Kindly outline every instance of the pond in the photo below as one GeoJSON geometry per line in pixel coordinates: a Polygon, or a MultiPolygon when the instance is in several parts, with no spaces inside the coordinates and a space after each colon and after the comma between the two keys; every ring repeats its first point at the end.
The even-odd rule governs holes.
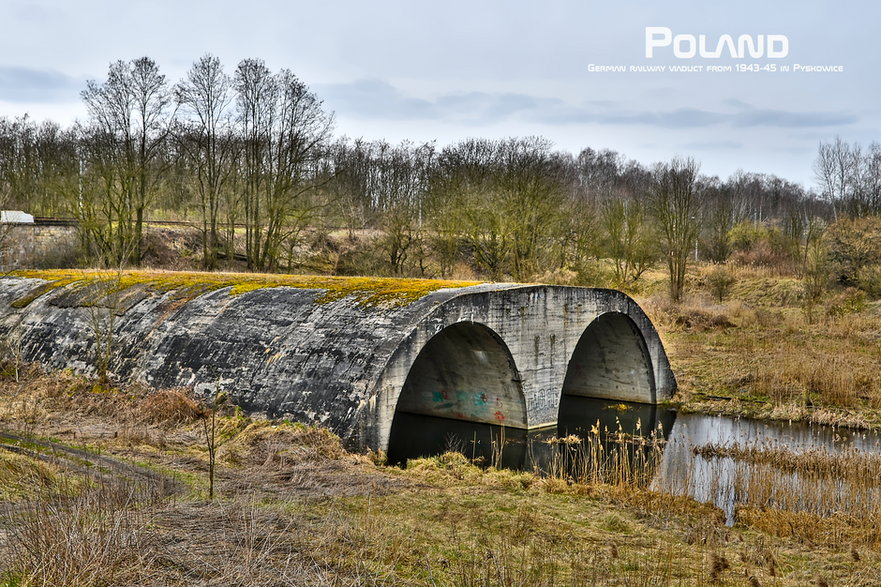
{"type": "Polygon", "coordinates": [[[677,419],[668,436],[664,454],[652,484],[654,489],[670,493],[689,495],[699,501],[713,503],[724,511],[729,524],[734,523],[737,505],[744,504],[827,515],[835,513],[866,514],[874,509],[881,487],[881,434],[806,423],[766,421],[682,413],[677,419]]]}
{"type": "Polygon", "coordinates": [[[452,451],[460,452],[478,463],[560,476],[578,481],[638,483],[654,490],[691,497],[721,507],[729,524],[734,524],[738,505],[808,511],[822,515],[839,512],[861,515],[873,512],[881,492],[881,434],[800,423],[762,421],[696,414],[679,414],[658,406],[569,397],[566,412],[577,416],[562,419],[556,427],[530,431],[405,413],[397,413],[390,444],[389,461],[402,464],[406,459],[452,451]]]}

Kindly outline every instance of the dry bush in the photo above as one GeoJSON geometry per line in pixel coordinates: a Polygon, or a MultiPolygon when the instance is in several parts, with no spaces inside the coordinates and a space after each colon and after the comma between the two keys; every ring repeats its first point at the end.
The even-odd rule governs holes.
{"type": "Polygon", "coordinates": [[[699,298],[691,298],[680,304],[673,303],[667,296],[659,295],[654,295],[641,303],[643,307],[649,315],[653,322],[664,330],[673,331],[693,331],[700,332],[728,328],[736,326],[730,317],[726,306],[711,304],[699,298]]]}
{"type": "Polygon", "coordinates": [[[706,283],[709,290],[720,304],[729,294],[732,286],[736,281],[736,278],[730,270],[722,266],[717,266],[706,275],[706,283]]]}
{"type": "Polygon", "coordinates": [[[318,427],[284,423],[278,424],[267,421],[252,422],[243,430],[219,449],[219,457],[228,463],[264,467],[287,466],[309,462],[340,459],[348,455],[338,437],[326,429],[318,427]]]}
{"type": "Polygon", "coordinates": [[[7,574],[7,580],[22,585],[56,585],[71,586],[128,584],[141,574],[151,554],[148,528],[151,521],[147,510],[134,507],[140,496],[135,488],[115,485],[101,485],[71,498],[58,495],[34,499],[7,509],[5,524],[8,528],[5,544],[0,550],[0,558],[7,574]]]}
{"type": "Polygon", "coordinates": [[[147,395],[138,405],[138,411],[147,421],[156,424],[169,426],[191,422],[202,416],[203,411],[199,404],[192,396],[189,388],[172,388],[168,389],[161,389],[147,395]]]}
{"type": "Polygon", "coordinates": [[[767,244],[768,243],[759,243],[752,249],[748,251],[738,251],[732,254],[729,260],[732,264],[749,267],[761,267],[773,275],[780,276],[794,275],[798,272],[799,268],[798,262],[789,255],[785,253],[777,251],[767,244]]]}
{"type": "Polygon", "coordinates": [[[34,380],[28,382],[28,395],[43,405],[45,409],[79,415],[93,415],[118,419],[130,414],[132,406],[132,399],[146,394],[147,388],[139,385],[133,385],[123,388],[108,386],[88,377],[76,375],[68,370],[41,376],[34,380]]]}
{"type": "Polygon", "coordinates": [[[780,404],[795,402],[801,405],[812,404],[817,401],[823,404],[841,407],[853,407],[861,397],[871,398],[878,389],[879,384],[877,371],[867,369],[862,365],[856,364],[845,356],[823,356],[812,357],[802,348],[794,346],[792,348],[776,353],[773,361],[766,361],[758,363],[753,389],[755,393],[769,397],[774,402],[780,404]]]}
{"type": "Polygon", "coordinates": [[[533,281],[540,283],[558,285],[565,285],[567,286],[576,285],[578,277],[578,273],[568,269],[558,269],[551,271],[547,271],[534,277],[533,281]]]}
{"type": "Polygon", "coordinates": [[[142,238],[142,265],[160,267],[164,269],[183,270],[198,270],[202,268],[201,249],[202,244],[198,230],[187,228],[182,229],[158,226],[151,226],[146,229],[142,238]]]}
{"type": "Polygon", "coordinates": [[[477,273],[468,263],[462,262],[456,262],[453,266],[448,277],[447,278],[454,280],[473,281],[480,279],[477,273]]]}
{"type": "Polygon", "coordinates": [[[849,287],[828,298],[824,303],[825,317],[829,320],[835,320],[849,315],[862,313],[867,307],[866,295],[863,291],[849,287]]]}
{"type": "Polygon", "coordinates": [[[687,331],[703,331],[728,328],[735,326],[724,313],[709,311],[697,308],[687,308],[675,315],[674,320],[674,324],[687,331]]]}
{"type": "Polygon", "coordinates": [[[446,452],[441,455],[408,460],[406,466],[408,474],[425,482],[441,484],[446,483],[464,481],[468,483],[480,483],[485,471],[470,461],[465,455],[457,452],[446,452]]]}

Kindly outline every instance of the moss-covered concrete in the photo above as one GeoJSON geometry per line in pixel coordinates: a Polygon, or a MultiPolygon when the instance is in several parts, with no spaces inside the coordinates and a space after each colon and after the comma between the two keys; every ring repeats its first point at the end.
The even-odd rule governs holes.
{"type": "Polygon", "coordinates": [[[227,288],[230,295],[237,295],[258,289],[282,287],[312,290],[323,290],[324,294],[316,298],[316,303],[324,303],[350,297],[360,304],[369,305],[406,305],[438,289],[469,287],[480,282],[370,277],[356,277],[237,273],[183,272],[157,271],[113,271],[58,269],[54,270],[14,270],[9,275],[46,281],[27,295],[12,303],[17,307],[24,307],[36,298],[58,287],[72,286],[82,288],[99,283],[110,293],[124,290],[138,286],[145,286],[157,292],[176,292],[181,296],[193,298],[204,293],[227,288]]]}
{"type": "Polygon", "coordinates": [[[93,373],[104,368],[113,379],[141,381],[153,387],[191,386],[206,395],[223,389],[245,410],[325,425],[358,447],[386,448],[396,410],[524,428],[552,425],[558,420],[561,394],[589,395],[655,404],[671,397],[675,383],[657,333],[637,304],[620,292],[602,289],[381,278],[127,271],[63,271],[20,271],[0,278],[0,334],[26,358],[54,368],[93,373]]]}

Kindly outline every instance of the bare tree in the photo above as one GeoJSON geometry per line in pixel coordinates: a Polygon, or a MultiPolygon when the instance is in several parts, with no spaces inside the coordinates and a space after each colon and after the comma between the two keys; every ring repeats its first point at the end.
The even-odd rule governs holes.
{"type": "Polygon", "coordinates": [[[551,151],[550,141],[537,137],[529,137],[524,139],[511,139],[500,144],[500,168],[496,183],[501,196],[500,204],[508,215],[511,244],[511,256],[514,278],[520,280],[527,280],[536,274],[540,266],[549,267],[548,254],[554,239],[562,231],[563,217],[561,207],[563,203],[563,183],[565,160],[551,151]]]}
{"type": "Polygon", "coordinates": [[[232,136],[232,117],[231,106],[233,99],[231,81],[217,57],[207,54],[194,63],[183,81],[175,87],[175,96],[183,111],[187,115],[179,138],[187,161],[192,172],[198,194],[201,217],[203,264],[206,269],[216,269],[220,241],[219,220],[224,191],[229,189],[229,182],[238,145],[232,136]]]}
{"type": "Polygon", "coordinates": [[[620,287],[630,287],[647,270],[651,267],[652,262],[656,259],[654,237],[647,221],[645,206],[640,200],[622,198],[605,200],[600,207],[601,225],[605,233],[606,251],[614,262],[616,284],[620,287]]]}
{"type": "Polygon", "coordinates": [[[114,261],[129,260],[138,265],[142,259],[141,239],[146,212],[154,198],[168,163],[163,160],[165,143],[169,135],[173,118],[171,96],[165,79],[152,59],[144,57],[128,62],[118,61],[110,65],[107,79],[102,84],[90,79],[81,95],[89,113],[94,147],[100,147],[100,152],[91,151],[98,157],[104,173],[106,192],[104,196],[115,200],[106,207],[114,213],[110,223],[116,223],[113,254],[117,257],[131,245],[131,257],[114,261]]]}
{"type": "Polygon", "coordinates": [[[833,143],[820,143],[817,157],[814,163],[814,172],[824,197],[832,204],[834,217],[837,221],[838,203],[847,199],[853,192],[856,167],[858,158],[848,144],[838,137],[833,143]]]}
{"type": "Polygon", "coordinates": [[[680,301],[683,292],[689,253],[695,244],[699,230],[699,202],[697,192],[698,165],[692,158],[684,159],[675,158],[670,163],[658,165],[654,172],[654,183],[651,197],[652,207],[658,226],[663,255],[666,261],[669,273],[671,298],[675,301],[680,301]]]}
{"type": "Polygon", "coordinates": [[[331,135],[333,116],[323,112],[321,101],[288,69],[273,75],[261,60],[247,59],[239,63],[233,82],[237,98],[239,129],[244,141],[242,168],[245,190],[246,250],[249,267],[257,269],[273,269],[277,262],[282,243],[300,232],[316,208],[308,199],[321,182],[320,164],[331,135]]]}
{"type": "Polygon", "coordinates": [[[726,262],[731,252],[731,245],[729,237],[729,232],[736,223],[735,195],[734,190],[727,184],[721,185],[715,180],[705,187],[702,205],[702,233],[701,242],[704,253],[710,261],[717,264],[726,262]]]}
{"type": "Polygon", "coordinates": [[[268,166],[268,153],[277,91],[275,81],[271,72],[262,60],[248,59],[239,63],[235,74],[234,83],[237,97],[239,133],[244,143],[244,153],[241,172],[244,190],[244,207],[246,230],[246,252],[249,268],[255,267],[261,256],[262,234],[263,227],[261,206],[267,180],[263,169],[268,166]]]}
{"type": "MultiPolygon", "coordinates": [[[[7,265],[12,266],[12,261],[8,258],[8,246],[10,227],[5,223],[0,220],[0,271],[7,271],[7,265]]],[[[9,192],[5,183],[0,183],[0,210],[5,210],[10,198],[9,192]]]]}
{"type": "Polygon", "coordinates": [[[855,165],[854,191],[850,208],[851,213],[856,216],[873,215],[881,215],[881,144],[876,142],[869,145],[865,151],[858,148],[853,148],[856,160],[855,165]]]}

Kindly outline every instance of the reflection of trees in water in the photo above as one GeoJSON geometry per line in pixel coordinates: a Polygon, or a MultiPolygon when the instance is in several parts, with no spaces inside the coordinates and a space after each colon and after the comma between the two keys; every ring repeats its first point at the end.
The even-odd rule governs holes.
{"type": "Polygon", "coordinates": [[[575,407],[558,426],[529,431],[494,425],[399,412],[396,417],[389,445],[389,462],[402,464],[408,459],[442,454],[446,452],[459,452],[478,464],[533,471],[577,482],[622,482],[645,485],[657,467],[663,450],[663,436],[672,424],[674,413],[656,406],[578,398],[575,407]]]}
{"type": "Polygon", "coordinates": [[[739,516],[769,509],[793,512],[805,512],[823,516],[846,514],[863,520],[877,519],[881,512],[878,496],[881,491],[881,437],[876,434],[854,432],[813,425],[760,422],[698,415],[682,416],[672,435],[663,462],[653,488],[669,493],[690,496],[699,501],[712,503],[724,511],[729,524],[733,524],[739,516]]]}

